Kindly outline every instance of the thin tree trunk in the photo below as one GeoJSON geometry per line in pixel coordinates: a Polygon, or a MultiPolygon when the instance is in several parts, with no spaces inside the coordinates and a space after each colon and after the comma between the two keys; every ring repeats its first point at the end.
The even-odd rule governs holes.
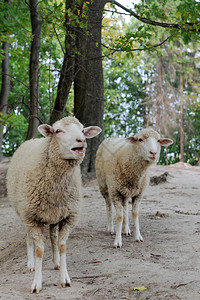
{"type": "MultiPolygon", "coordinates": [[[[91,34],[87,35],[80,29],[77,34],[77,48],[81,55],[77,55],[76,60],[76,75],[74,84],[75,100],[75,115],[85,126],[96,125],[103,128],[104,97],[103,72],[102,62],[101,39],[102,12],[106,1],[96,0],[89,5],[88,16],[88,29],[91,34]]],[[[89,172],[94,173],[95,169],[95,158],[97,149],[100,143],[103,139],[103,133],[92,140],[88,140],[88,146],[85,159],[82,164],[82,170],[85,174],[89,172]]]]}
{"type": "Polygon", "coordinates": [[[62,118],[67,100],[69,95],[73,80],[74,80],[74,70],[75,56],[74,52],[75,48],[75,31],[73,27],[69,21],[69,18],[67,14],[67,10],[70,9],[72,10],[70,11],[74,11],[75,7],[75,1],[73,0],[66,0],[66,7],[65,22],[66,26],[65,47],[64,60],[62,66],[58,85],[57,94],[53,110],[50,117],[50,124],[52,124],[56,121],[62,118]]]}
{"type": "Polygon", "coordinates": [[[27,139],[35,138],[37,135],[37,129],[39,121],[38,120],[39,98],[39,62],[40,50],[41,32],[41,28],[42,24],[39,15],[39,7],[38,0],[29,0],[30,6],[31,19],[32,33],[31,52],[29,70],[30,92],[30,110],[29,125],[26,139],[29,140],[27,139]]]}
{"type": "MultiPolygon", "coordinates": [[[[9,48],[10,46],[8,42],[3,42],[2,49],[4,53],[4,58],[2,61],[2,81],[0,99],[0,111],[3,115],[7,113],[8,105],[8,100],[10,88],[10,73],[9,54],[9,48]]],[[[2,123],[0,121],[0,162],[2,158],[3,157],[1,147],[2,147],[3,133],[3,129],[4,127],[2,123]]]]}
{"type": "MultiPolygon", "coordinates": [[[[149,114],[147,112],[147,108],[149,111],[149,108],[147,104],[147,99],[145,96],[145,98],[142,102],[142,107],[143,123],[144,127],[147,128],[149,123],[148,120],[149,122],[149,114]]],[[[147,96],[147,84],[148,80],[146,80],[145,93],[147,96]]]]}
{"type": "Polygon", "coordinates": [[[161,122],[161,102],[163,90],[162,88],[163,82],[163,71],[162,60],[161,56],[159,60],[159,64],[158,69],[159,67],[158,76],[157,92],[156,107],[156,129],[159,133],[160,132],[161,122]]]}
{"type": "Polygon", "coordinates": [[[181,155],[180,160],[182,162],[184,162],[184,120],[183,115],[184,117],[183,100],[183,76],[184,75],[180,74],[180,124],[181,122],[180,127],[180,157],[181,155]]]}

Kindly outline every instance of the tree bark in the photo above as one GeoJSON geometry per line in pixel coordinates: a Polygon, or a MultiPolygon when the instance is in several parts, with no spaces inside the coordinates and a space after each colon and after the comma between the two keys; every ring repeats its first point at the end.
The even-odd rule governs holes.
{"type": "Polygon", "coordinates": [[[155,127],[158,132],[160,132],[161,126],[161,105],[163,94],[163,64],[162,57],[160,57],[158,67],[158,77],[157,90],[156,107],[156,127],[155,127]]]}
{"type": "Polygon", "coordinates": [[[50,117],[50,124],[52,124],[56,121],[62,118],[64,111],[67,99],[69,95],[73,80],[74,80],[74,70],[75,56],[74,52],[75,48],[75,32],[74,28],[69,21],[69,18],[67,12],[68,9],[71,9],[71,11],[74,11],[75,7],[75,1],[73,0],[66,0],[66,7],[65,22],[66,26],[65,47],[64,60],[62,66],[58,85],[57,94],[53,110],[50,117]]]}
{"type": "MultiPolygon", "coordinates": [[[[83,30],[79,30],[76,35],[77,41],[76,40],[77,50],[82,54],[76,56],[74,90],[75,95],[74,112],[75,115],[84,126],[97,125],[103,129],[104,96],[103,73],[101,43],[101,35],[102,13],[106,1],[96,0],[89,5],[88,16],[88,29],[90,33],[88,36],[83,30]]],[[[83,173],[94,173],[95,169],[95,158],[97,149],[100,143],[103,139],[103,134],[102,134],[88,141],[86,156],[82,164],[82,169],[83,173]]]]}
{"type": "MultiPolygon", "coordinates": [[[[9,54],[9,50],[10,44],[7,42],[3,42],[2,48],[4,52],[4,58],[2,61],[2,81],[0,99],[0,111],[3,115],[7,113],[8,105],[8,100],[10,88],[10,73],[9,54]]],[[[0,161],[1,161],[3,156],[1,151],[3,136],[3,129],[4,127],[2,123],[0,121],[0,161]]]]}
{"type": "Polygon", "coordinates": [[[184,162],[184,117],[183,100],[183,76],[184,75],[180,74],[180,161],[183,162],[184,162]]]}
{"type": "Polygon", "coordinates": [[[30,94],[30,113],[28,130],[26,140],[37,137],[37,129],[39,122],[38,118],[39,100],[39,63],[40,49],[41,33],[41,29],[42,23],[39,17],[39,7],[38,0],[29,0],[30,6],[31,19],[32,33],[31,52],[29,68],[30,94]]]}
{"type": "MultiPolygon", "coordinates": [[[[143,125],[146,129],[149,125],[149,106],[147,104],[147,98],[146,96],[142,102],[142,109],[143,121],[143,125]]],[[[145,93],[147,96],[147,84],[148,80],[146,80],[145,93]]]]}

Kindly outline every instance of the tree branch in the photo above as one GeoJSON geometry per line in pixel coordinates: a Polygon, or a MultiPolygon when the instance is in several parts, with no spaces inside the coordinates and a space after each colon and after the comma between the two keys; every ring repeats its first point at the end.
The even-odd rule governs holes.
{"type": "MultiPolygon", "coordinates": [[[[147,48],[143,47],[144,48],[133,48],[131,49],[130,47],[130,52],[139,51],[147,50],[161,46],[173,36],[174,35],[171,35],[169,36],[161,42],[157,44],[151,46],[147,48]]],[[[111,55],[112,55],[116,52],[120,52],[125,50],[120,49],[110,48],[110,46],[106,46],[105,44],[101,43],[102,46],[110,50],[111,50],[111,55]]],[[[97,59],[96,57],[92,59],[97,59]]],[[[102,56],[105,57],[107,56],[102,56]]]]}
{"type": "Polygon", "coordinates": [[[13,76],[9,75],[11,74],[1,73],[4,74],[6,76],[8,76],[13,79],[19,82],[23,85],[28,89],[29,89],[29,86],[27,85],[23,82],[17,78],[13,76]]]}
{"type": "MultiPolygon", "coordinates": [[[[119,7],[130,14],[130,16],[133,16],[140,21],[144,23],[149,24],[154,26],[158,26],[166,28],[171,28],[180,29],[184,31],[189,31],[185,28],[184,28],[178,24],[172,23],[173,24],[167,23],[163,23],[151,20],[150,20],[146,18],[141,17],[138,15],[132,10],[125,7],[121,4],[118,2],[114,0],[108,0],[107,3],[111,3],[119,7]]],[[[187,21],[184,25],[188,26],[192,26],[196,24],[197,23],[187,23],[187,21]]],[[[200,32],[200,30],[192,29],[188,30],[194,32],[200,32]]]]}

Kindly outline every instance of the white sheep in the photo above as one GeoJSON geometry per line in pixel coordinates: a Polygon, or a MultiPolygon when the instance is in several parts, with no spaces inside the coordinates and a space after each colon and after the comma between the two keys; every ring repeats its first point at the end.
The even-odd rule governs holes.
{"type": "Polygon", "coordinates": [[[60,278],[62,287],[71,286],[70,279],[68,273],[66,263],[66,242],[70,232],[77,222],[82,196],[80,165],[85,155],[86,143],[85,138],[92,138],[101,132],[101,128],[94,126],[84,128],[82,124],[74,117],[67,117],[55,122],[52,126],[45,124],[39,126],[38,129],[45,138],[33,139],[25,142],[18,148],[13,157],[10,164],[7,175],[7,182],[8,196],[25,226],[27,234],[27,250],[28,262],[27,264],[29,272],[35,270],[35,274],[31,289],[31,293],[35,292],[39,293],[42,288],[42,259],[44,251],[44,245],[45,239],[43,233],[43,227],[45,223],[50,226],[50,236],[52,247],[53,260],[55,269],[60,269],[60,278]],[[35,256],[34,253],[34,245],[35,247],[35,256]]]}
{"type": "Polygon", "coordinates": [[[96,157],[96,173],[99,186],[101,193],[105,199],[106,203],[108,230],[112,235],[114,233],[113,218],[113,204],[116,211],[116,235],[114,243],[115,248],[121,248],[122,244],[122,239],[121,235],[122,231],[126,235],[130,235],[128,212],[128,199],[132,197],[132,213],[134,221],[135,231],[135,238],[137,242],[143,241],[139,226],[139,206],[143,191],[148,184],[149,180],[147,171],[148,167],[159,159],[160,151],[161,146],[167,146],[173,143],[172,140],[165,138],[160,138],[159,134],[151,128],[147,128],[140,131],[139,133],[132,137],[126,138],[109,138],[103,141],[99,147],[96,157]]]}

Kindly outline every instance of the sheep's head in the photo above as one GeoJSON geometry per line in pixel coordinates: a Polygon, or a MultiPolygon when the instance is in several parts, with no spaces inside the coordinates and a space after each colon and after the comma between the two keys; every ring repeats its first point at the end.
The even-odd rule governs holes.
{"type": "Polygon", "coordinates": [[[157,162],[159,158],[161,146],[166,146],[166,147],[174,143],[173,142],[172,140],[168,138],[160,138],[160,134],[155,131],[152,129],[148,128],[142,130],[133,137],[126,138],[130,143],[135,144],[138,146],[138,150],[141,155],[144,159],[145,160],[149,162],[157,162]]]}
{"type": "Polygon", "coordinates": [[[86,138],[93,138],[101,132],[100,128],[96,126],[92,126],[84,128],[82,124],[76,118],[72,117],[66,117],[56,122],[51,126],[47,124],[43,124],[38,127],[39,132],[46,137],[50,137],[55,138],[58,143],[61,157],[63,159],[77,159],[85,157],[85,152],[87,145],[86,138]]]}

